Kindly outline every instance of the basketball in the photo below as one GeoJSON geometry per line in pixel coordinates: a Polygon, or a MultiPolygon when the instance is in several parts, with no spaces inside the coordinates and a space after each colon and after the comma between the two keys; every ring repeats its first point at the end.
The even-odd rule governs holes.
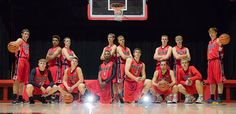
{"type": "Polygon", "coordinates": [[[64,98],[63,99],[64,103],[69,104],[73,102],[73,95],[71,94],[65,94],[64,98]]]}
{"type": "Polygon", "coordinates": [[[18,51],[19,48],[20,47],[13,42],[10,42],[7,47],[9,52],[14,53],[17,51],[18,51]]]}
{"type": "Polygon", "coordinates": [[[159,90],[164,91],[168,90],[169,88],[169,84],[168,86],[169,83],[167,81],[163,80],[162,79],[159,83],[158,88],[159,90]]]}
{"type": "Polygon", "coordinates": [[[230,35],[226,34],[227,33],[222,33],[224,34],[220,35],[219,40],[223,45],[226,45],[230,43],[230,35]]]}

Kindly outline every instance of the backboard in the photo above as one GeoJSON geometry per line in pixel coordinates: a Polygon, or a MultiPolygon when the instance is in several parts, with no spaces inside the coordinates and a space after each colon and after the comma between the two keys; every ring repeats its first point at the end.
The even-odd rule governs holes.
{"type": "Polygon", "coordinates": [[[87,12],[89,21],[90,20],[112,20],[116,21],[131,20],[147,20],[148,16],[148,7],[146,3],[146,0],[89,0],[88,8],[88,12],[87,12]],[[115,12],[119,11],[120,9],[120,11],[118,14],[115,12]],[[118,5],[122,5],[122,9],[120,6],[118,5]],[[116,7],[119,6],[118,8],[116,7]]]}

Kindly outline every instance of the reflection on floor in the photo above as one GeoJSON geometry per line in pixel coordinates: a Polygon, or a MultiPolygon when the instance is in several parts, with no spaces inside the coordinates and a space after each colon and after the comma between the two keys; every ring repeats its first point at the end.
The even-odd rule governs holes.
{"type": "Polygon", "coordinates": [[[166,103],[158,104],[118,104],[120,103],[114,104],[102,104],[98,103],[92,104],[85,103],[85,104],[78,103],[66,104],[62,103],[58,104],[44,104],[38,103],[31,105],[26,103],[24,104],[14,104],[14,105],[10,103],[0,103],[0,113],[18,113],[16,114],[24,113],[41,114],[39,113],[56,114],[108,114],[236,114],[236,103],[229,103],[216,105],[202,104],[185,104],[181,103],[175,104],[164,104],[166,103]]]}

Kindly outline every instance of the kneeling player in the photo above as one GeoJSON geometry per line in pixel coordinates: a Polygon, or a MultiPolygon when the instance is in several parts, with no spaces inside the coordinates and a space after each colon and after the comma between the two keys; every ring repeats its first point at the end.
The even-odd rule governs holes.
{"type": "Polygon", "coordinates": [[[135,48],[133,53],[134,57],[135,58],[129,58],[126,60],[125,69],[125,73],[127,77],[126,78],[124,82],[124,101],[130,103],[137,101],[143,97],[148,91],[151,86],[151,80],[147,79],[146,78],[145,65],[144,63],[140,61],[141,51],[141,49],[137,48],[135,48]]]}
{"type": "Polygon", "coordinates": [[[67,68],[64,73],[63,79],[63,83],[59,86],[58,90],[64,95],[66,94],[70,94],[75,95],[79,93],[84,96],[86,92],[86,88],[84,82],[83,84],[84,79],[82,71],[82,69],[76,65],[78,65],[78,59],[77,57],[73,57],[71,61],[71,67],[67,68]]]}
{"type": "Polygon", "coordinates": [[[185,103],[193,103],[193,102],[195,99],[193,95],[194,94],[198,93],[199,96],[196,102],[197,103],[203,103],[203,86],[201,82],[202,76],[198,70],[193,66],[189,66],[189,62],[188,59],[183,59],[181,60],[181,64],[182,68],[177,72],[179,72],[178,76],[179,76],[180,81],[178,85],[179,91],[183,94],[185,95],[185,103]]]}
{"type": "Polygon", "coordinates": [[[165,95],[166,96],[165,99],[167,103],[177,103],[177,96],[178,88],[176,84],[176,80],[174,76],[173,71],[169,69],[169,68],[166,61],[161,61],[160,64],[160,69],[157,69],[154,74],[152,81],[152,88],[150,90],[153,95],[156,96],[156,101],[157,103],[161,103],[163,99],[161,95],[165,95]]]}
{"type": "Polygon", "coordinates": [[[28,82],[26,90],[29,97],[29,100],[30,104],[35,104],[34,99],[36,99],[42,102],[43,103],[47,103],[45,99],[45,97],[57,91],[56,86],[54,86],[54,83],[52,79],[51,72],[45,68],[46,66],[46,59],[40,59],[38,62],[38,67],[32,69],[30,76],[29,83],[28,82]],[[50,84],[45,83],[49,80],[50,84]]]}
{"type": "Polygon", "coordinates": [[[100,65],[99,69],[98,78],[100,89],[99,93],[98,94],[100,97],[100,102],[103,103],[111,103],[112,101],[112,93],[111,86],[112,88],[111,84],[112,80],[115,76],[116,72],[116,64],[111,60],[111,56],[110,51],[106,50],[104,53],[104,59],[105,59],[101,65],[100,65]]]}

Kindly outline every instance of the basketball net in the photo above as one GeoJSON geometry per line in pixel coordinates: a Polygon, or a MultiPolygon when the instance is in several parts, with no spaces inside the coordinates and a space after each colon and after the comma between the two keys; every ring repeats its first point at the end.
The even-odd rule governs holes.
{"type": "Polygon", "coordinates": [[[123,3],[112,3],[111,5],[111,9],[115,10],[114,11],[114,17],[115,21],[122,21],[122,20],[124,16],[123,15],[123,11],[124,7],[125,7],[123,3]]]}

